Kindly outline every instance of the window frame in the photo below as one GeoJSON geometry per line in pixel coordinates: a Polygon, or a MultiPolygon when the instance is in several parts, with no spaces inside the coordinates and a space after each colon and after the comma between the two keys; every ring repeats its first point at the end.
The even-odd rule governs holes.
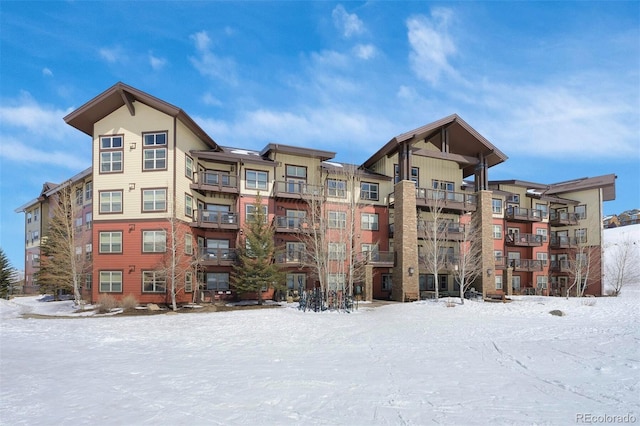
{"type": "Polygon", "coordinates": [[[361,213],[361,230],[378,231],[379,229],[379,215],[376,213],[361,213]],[[371,221],[372,218],[376,220],[371,221]],[[364,226],[366,222],[367,226],[364,226]],[[367,218],[365,221],[365,217],[367,218]]]}
{"type": "Polygon", "coordinates": [[[498,224],[493,224],[492,227],[492,233],[493,239],[497,240],[501,240],[503,237],[503,229],[502,225],[498,224]]]}
{"type": "Polygon", "coordinates": [[[269,182],[269,172],[261,170],[253,169],[245,169],[245,189],[258,190],[268,190],[269,182]],[[255,173],[255,179],[249,179],[249,173],[255,173]],[[260,179],[259,178],[260,175],[264,175],[265,177],[264,181],[260,179]],[[264,188],[259,184],[262,182],[264,182],[264,188]],[[250,185],[250,182],[255,182],[254,186],[250,185]]]}
{"type": "Polygon", "coordinates": [[[185,176],[191,180],[193,181],[194,173],[194,161],[192,157],[188,155],[185,155],[185,176]]]}
{"type": "Polygon", "coordinates": [[[167,231],[163,229],[143,229],[141,232],[142,249],[142,253],[146,254],[151,253],[166,253],[167,249],[167,231]],[[163,242],[158,243],[157,237],[162,235],[163,242]],[[147,243],[146,239],[152,236],[154,237],[152,241],[148,242],[147,243]],[[151,243],[151,250],[144,248],[151,243]],[[162,244],[159,247],[158,244],[162,244]],[[161,250],[158,248],[162,248],[161,250]]]}
{"type": "Polygon", "coordinates": [[[144,294],[165,294],[167,291],[167,279],[166,274],[159,271],[151,270],[143,270],[141,274],[142,283],[142,287],[141,292],[144,294]],[[148,284],[150,284],[152,289],[148,290],[146,289],[148,284]],[[147,279],[151,273],[151,277],[150,283],[147,279]]]}
{"type": "Polygon", "coordinates": [[[99,293],[123,293],[123,270],[101,270],[97,272],[99,278],[98,283],[99,287],[98,288],[99,293]],[[119,275],[119,281],[115,281],[116,284],[119,284],[119,290],[114,290],[114,281],[113,279],[114,275],[119,275]],[[109,274],[109,281],[107,282],[103,281],[103,274],[109,274]],[[102,285],[109,284],[109,289],[104,289],[102,285]]]}
{"type": "Polygon", "coordinates": [[[492,214],[496,214],[501,215],[503,212],[503,203],[501,199],[497,198],[492,198],[492,214]]]}
{"type": "Polygon", "coordinates": [[[194,198],[191,194],[185,193],[185,207],[184,212],[185,216],[189,217],[193,217],[193,209],[194,211],[193,204],[194,198]]]}
{"type": "Polygon", "coordinates": [[[99,249],[98,252],[101,254],[121,254],[123,251],[123,232],[120,230],[109,231],[105,230],[106,231],[100,231],[98,237],[98,245],[99,249]],[[113,250],[114,246],[113,237],[119,234],[119,250],[113,250]],[[103,243],[103,239],[103,235],[106,239],[108,233],[109,239],[108,243],[103,243]],[[105,248],[109,248],[109,250],[102,249],[104,244],[105,248]]]}
{"type": "Polygon", "coordinates": [[[141,213],[148,213],[167,212],[167,188],[165,187],[163,188],[145,188],[141,189],[141,213]],[[150,202],[145,199],[145,194],[149,192],[153,192],[153,199],[151,202],[155,208],[151,209],[146,209],[145,204],[150,202]],[[163,201],[157,201],[157,196],[160,192],[164,194],[164,199],[162,208],[158,208],[155,206],[163,201]]]}
{"type": "Polygon", "coordinates": [[[99,174],[103,174],[124,173],[124,134],[115,134],[111,135],[99,135],[99,174]],[[119,138],[120,146],[114,146],[114,142],[119,138]],[[120,167],[119,169],[114,169],[113,165],[119,163],[120,167]],[[118,154],[120,156],[119,160],[114,159],[114,154],[118,154]],[[109,165],[108,170],[104,170],[104,166],[108,164],[109,165]],[[108,147],[103,146],[106,141],[108,141],[108,147]],[[105,155],[109,156],[107,161],[105,155]]]}
{"type": "Polygon", "coordinates": [[[193,286],[193,272],[191,271],[185,271],[184,284],[184,289],[185,293],[191,293],[194,291],[193,286]]]}
{"type": "MultiPolygon", "coordinates": [[[[255,210],[256,205],[249,203],[245,205],[245,222],[250,223],[254,223],[256,219],[253,217],[256,215],[255,210]],[[253,209],[255,211],[250,212],[249,209],[253,209]]],[[[264,204],[261,205],[261,206],[263,210],[265,221],[264,219],[264,223],[268,223],[268,205],[264,204]]]]}
{"type": "Polygon", "coordinates": [[[347,221],[346,212],[342,211],[334,211],[330,210],[327,214],[328,224],[328,229],[346,229],[346,223],[347,221]],[[338,216],[345,216],[343,218],[338,216]],[[333,218],[330,216],[336,216],[333,218]]]}
{"type": "Polygon", "coordinates": [[[327,196],[335,198],[346,198],[347,194],[346,187],[346,181],[338,179],[327,179],[327,196]]]}
{"type": "Polygon", "coordinates": [[[99,207],[98,205],[99,214],[122,214],[124,209],[123,192],[122,190],[104,190],[99,192],[99,207]],[[109,194],[109,200],[108,200],[110,207],[109,211],[102,210],[104,205],[102,196],[109,194]],[[121,208],[118,210],[113,210],[114,203],[113,198],[114,194],[118,194],[120,198],[119,204],[121,208]]]}
{"type": "Polygon", "coordinates": [[[331,261],[346,261],[346,243],[342,242],[328,242],[327,252],[328,260],[331,261]]]}
{"type": "Polygon", "coordinates": [[[379,183],[364,181],[360,182],[360,199],[364,200],[375,201],[379,201],[379,183]],[[366,185],[367,189],[364,189],[366,185]],[[375,193],[375,198],[374,196],[375,193]]]}
{"type": "Polygon", "coordinates": [[[168,131],[151,131],[151,132],[142,132],[142,145],[143,149],[142,158],[142,172],[157,171],[165,171],[168,167],[168,131]],[[164,136],[164,142],[158,142],[157,140],[160,135],[164,136]],[[153,158],[147,158],[147,152],[153,152],[153,158]],[[164,158],[159,158],[156,154],[160,152],[163,152],[164,158]],[[158,167],[158,162],[164,161],[164,165],[162,167],[158,167]],[[147,162],[153,162],[153,167],[147,167],[147,162]],[[147,137],[153,137],[153,141],[148,141],[147,137]]]}

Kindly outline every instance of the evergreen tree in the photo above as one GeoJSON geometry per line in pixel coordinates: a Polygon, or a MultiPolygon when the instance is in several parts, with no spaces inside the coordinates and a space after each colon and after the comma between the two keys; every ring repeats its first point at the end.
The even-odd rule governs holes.
{"type": "Polygon", "coordinates": [[[0,297],[7,298],[10,292],[11,286],[11,279],[14,269],[11,265],[9,260],[2,248],[0,248],[0,297]]]}
{"type": "Polygon", "coordinates": [[[262,198],[259,193],[253,207],[253,215],[246,220],[244,227],[244,238],[241,238],[237,253],[238,261],[232,274],[232,280],[235,288],[239,293],[248,292],[257,292],[258,304],[262,304],[262,290],[269,287],[279,290],[284,289],[284,274],[275,262],[276,250],[274,239],[275,228],[267,222],[267,216],[263,209],[262,198]]]}

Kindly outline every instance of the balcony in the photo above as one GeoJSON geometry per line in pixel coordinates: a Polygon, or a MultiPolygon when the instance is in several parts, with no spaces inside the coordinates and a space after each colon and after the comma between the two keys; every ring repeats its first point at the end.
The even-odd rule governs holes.
{"type": "Polygon", "coordinates": [[[318,185],[311,185],[301,181],[298,182],[294,181],[274,181],[273,196],[277,198],[292,199],[300,200],[321,199],[324,194],[323,187],[318,185]]]}
{"type": "MultiPolygon", "coordinates": [[[[477,197],[475,193],[464,193],[422,188],[416,188],[416,203],[417,207],[427,207],[433,209],[441,209],[446,212],[471,212],[477,210],[477,197]]],[[[390,207],[394,204],[395,200],[394,194],[392,192],[388,197],[390,207]]]]}
{"type": "Polygon", "coordinates": [[[506,210],[505,218],[510,221],[519,222],[540,222],[547,217],[547,213],[543,210],[523,208],[519,207],[509,206],[506,210]]]}
{"type": "Polygon", "coordinates": [[[196,210],[194,213],[194,217],[191,226],[212,229],[219,229],[236,230],[239,228],[238,221],[238,214],[236,213],[216,211],[202,210],[196,210]]]}
{"type": "Polygon", "coordinates": [[[557,261],[551,261],[550,264],[550,270],[551,272],[562,273],[568,273],[572,271],[571,262],[568,260],[561,260],[557,261]]]}
{"type": "Polygon", "coordinates": [[[494,257],[494,266],[496,270],[502,270],[506,269],[506,260],[504,256],[498,256],[494,257]]]}
{"type": "MultiPolygon", "coordinates": [[[[437,225],[437,240],[459,241],[463,241],[465,236],[465,226],[464,224],[449,222],[444,222],[437,225]]],[[[432,238],[434,222],[419,220],[418,223],[418,238],[432,238]]]]}
{"type": "Polygon", "coordinates": [[[279,216],[275,216],[275,228],[276,232],[281,233],[286,233],[299,232],[302,227],[306,224],[306,220],[303,218],[297,217],[279,216]]]}
{"type": "Polygon", "coordinates": [[[545,261],[541,260],[529,259],[509,259],[508,262],[515,272],[530,272],[543,271],[544,263],[545,261]]]}
{"type": "Polygon", "coordinates": [[[283,253],[278,253],[275,258],[275,263],[280,264],[288,265],[301,266],[309,260],[306,251],[302,250],[289,250],[283,253]]]}
{"type": "Polygon", "coordinates": [[[230,266],[236,263],[237,255],[235,249],[225,248],[214,248],[200,247],[198,251],[198,260],[201,265],[206,266],[230,266]]]}
{"type": "Polygon", "coordinates": [[[579,244],[587,242],[584,238],[571,237],[567,236],[556,236],[551,236],[550,244],[550,248],[557,249],[577,248],[579,244]]]}
{"type": "Polygon", "coordinates": [[[238,194],[239,192],[238,177],[227,173],[211,171],[202,171],[194,173],[194,182],[190,186],[191,189],[201,192],[212,192],[238,194]]]}
{"type": "Polygon", "coordinates": [[[505,243],[507,246],[524,247],[541,247],[546,238],[542,235],[532,234],[519,233],[517,234],[511,233],[506,235],[505,239],[505,243]]]}
{"type": "Polygon", "coordinates": [[[576,213],[560,212],[555,212],[551,211],[549,224],[553,226],[570,226],[577,225],[580,218],[580,215],[576,213]]]}
{"type": "Polygon", "coordinates": [[[394,252],[388,251],[367,251],[356,254],[356,263],[362,263],[376,267],[381,267],[390,268],[394,266],[395,257],[394,252]]]}

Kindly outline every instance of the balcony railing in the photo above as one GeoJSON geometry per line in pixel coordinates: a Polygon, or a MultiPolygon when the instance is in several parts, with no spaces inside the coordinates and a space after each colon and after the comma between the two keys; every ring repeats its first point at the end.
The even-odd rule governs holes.
{"type": "Polygon", "coordinates": [[[393,267],[395,258],[394,252],[388,251],[367,251],[356,254],[356,262],[369,264],[375,267],[393,267]]]}
{"type": "Polygon", "coordinates": [[[308,258],[307,252],[304,250],[288,250],[283,253],[278,253],[275,258],[275,262],[279,264],[294,264],[298,265],[303,264],[307,262],[308,258]]]}
{"type": "MultiPolygon", "coordinates": [[[[425,188],[416,188],[416,205],[420,207],[441,208],[446,211],[454,210],[455,211],[475,211],[477,208],[477,197],[475,193],[465,193],[449,191],[445,191],[425,188]]],[[[393,205],[395,201],[394,192],[388,195],[389,205],[393,205]]]]}
{"type": "Polygon", "coordinates": [[[568,226],[577,225],[580,218],[580,215],[576,213],[562,212],[552,211],[550,215],[550,219],[549,223],[553,226],[568,226]]]}
{"type": "Polygon", "coordinates": [[[542,235],[535,234],[517,233],[519,234],[510,233],[505,236],[505,241],[506,245],[510,246],[529,247],[540,247],[546,239],[546,237],[542,235]]]}
{"type": "Polygon", "coordinates": [[[494,260],[495,269],[500,269],[502,270],[506,268],[506,258],[503,256],[496,256],[495,255],[494,260]]]}
{"type": "Polygon", "coordinates": [[[232,248],[214,248],[200,247],[198,250],[198,259],[201,264],[205,266],[212,265],[210,266],[217,265],[226,266],[232,265],[236,262],[237,258],[236,250],[232,248]]]}
{"type": "MultiPolygon", "coordinates": [[[[437,223],[436,234],[436,238],[439,240],[444,240],[461,241],[464,239],[465,231],[465,224],[450,222],[437,223]]],[[[418,223],[418,238],[433,238],[434,222],[419,220],[418,223]]]]}
{"type": "Polygon", "coordinates": [[[547,217],[547,212],[537,209],[533,209],[510,206],[506,210],[505,218],[512,221],[533,222],[539,222],[547,217]]]}
{"type": "Polygon", "coordinates": [[[586,242],[585,238],[580,237],[558,236],[551,236],[550,244],[550,248],[575,248],[580,244],[586,242]]]}
{"type": "Polygon", "coordinates": [[[572,269],[572,266],[571,261],[567,260],[559,260],[555,261],[551,261],[550,264],[550,271],[553,272],[569,273],[572,269]]]}
{"type": "Polygon", "coordinates": [[[317,185],[312,185],[302,181],[276,181],[274,184],[273,193],[274,197],[298,199],[304,199],[319,198],[324,195],[324,187],[317,185]]]}
{"type": "Polygon", "coordinates": [[[516,271],[532,272],[537,271],[542,271],[544,266],[545,261],[541,260],[533,259],[509,259],[508,264],[516,271]]]}
{"type": "Polygon", "coordinates": [[[227,173],[215,171],[206,171],[194,172],[194,182],[189,186],[193,189],[201,191],[205,191],[229,193],[239,193],[238,177],[227,173]]]}
{"type": "Polygon", "coordinates": [[[194,220],[192,225],[205,228],[230,229],[238,229],[238,213],[216,211],[202,210],[194,210],[194,220]]]}
{"type": "Polygon", "coordinates": [[[303,226],[306,222],[305,218],[296,217],[280,216],[275,216],[275,222],[276,232],[298,232],[303,226]]]}

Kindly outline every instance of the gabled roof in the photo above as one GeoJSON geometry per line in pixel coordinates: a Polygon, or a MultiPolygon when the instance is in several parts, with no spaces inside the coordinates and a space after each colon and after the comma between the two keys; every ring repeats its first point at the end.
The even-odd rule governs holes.
{"type": "Polygon", "coordinates": [[[336,154],[335,152],[326,151],[282,144],[268,143],[259,154],[262,156],[268,156],[272,152],[278,152],[320,159],[321,161],[325,161],[334,158],[336,154]]]}
{"type": "Polygon", "coordinates": [[[615,174],[609,174],[588,178],[588,177],[570,180],[549,185],[549,189],[544,194],[560,194],[577,191],[600,188],[603,193],[603,201],[615,200],[615,181],[617,177],[615,174]]]}
{"type": "Polygon", "coordinates": [[[188,128],[214,150],[220,150],[216,142],[181,109],[146,93],[120,82],[106,90],[71,113],[64,117],[65,122],[88,135],[93,137],[93,128],[95,123],[125,105],[126,105],[131,115],[135,115],[135,103],[139,102],[180,120],[188,128]]]}
{"type": "MultiPolygon", "coordinates": [[[[398,135],[392,139],[367,160],[363,163],[363,167],[369,168],[383,157],[395,154],[400,144],[404,142],[413,140],[418,141],[424,139],[429,140],[446,128],[449,134],[449,153],[443,153],[443,159],[448,155],[457,161],[469,158],[477,158],[481,152],[484,156],[489,168],[503,162],[509,158],[456,114],[441,119],[407,132],[398,135]]],[[[475,164],[465,165],[463,173],[465,177],[474,173],[475,164]]],[[[438,137],[434,142],[437,146],[441,145],[438,137]]]]}

